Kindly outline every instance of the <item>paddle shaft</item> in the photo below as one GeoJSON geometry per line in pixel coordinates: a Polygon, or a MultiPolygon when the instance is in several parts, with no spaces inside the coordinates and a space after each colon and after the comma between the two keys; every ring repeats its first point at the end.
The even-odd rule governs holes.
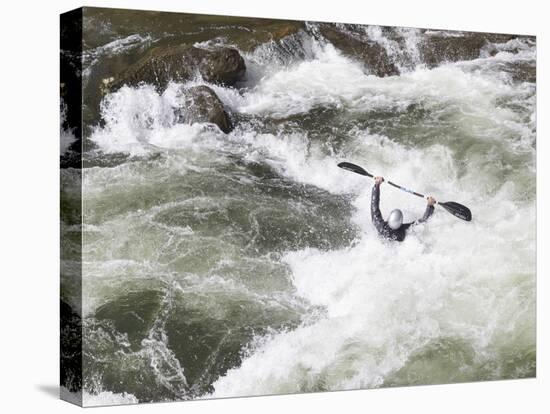
{"type": "Polygon", "coordinates": [[[387,183],[401,190],[409,193],[422,198],[427,198],[426,196],[422,194],[411,190],[396,184],[388,180],[387,183]]]}
{"type": "MultiPolygon", "coordinates": [[[[427,198],[426,196],[422,194],[411,190],[399,185],[392,182],[393,181],[385,180],[388,184],[403,191],[407,192],[416,196],[423,198],[427,198]]],[[[365,170],[366,175],[372,178],[374,178],[374,176],[366,171],[365,170]]]]}

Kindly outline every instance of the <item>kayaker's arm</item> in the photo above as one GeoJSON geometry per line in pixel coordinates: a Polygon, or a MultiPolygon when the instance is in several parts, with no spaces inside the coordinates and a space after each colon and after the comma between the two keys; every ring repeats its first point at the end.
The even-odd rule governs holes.
{"type": "Polygon", "coordinates": [[[374,225],[380,234],[384,229],[384,221],[381,213],[379,208],[380,194],[380,185],[383,181],[383,177],[375,177],[375,183],[372,189],[371,200],[371,218],[374,225]]]}
{"type": "Polygon", "coordinates": [[[433,197],[429,196],[427,199],[428,202],[427,205],[424,215],[419,219],[415,222],[418,224],[422,223],[426,221],[430,218],[434,211],[434,205],[436,201],[433,197]]]}

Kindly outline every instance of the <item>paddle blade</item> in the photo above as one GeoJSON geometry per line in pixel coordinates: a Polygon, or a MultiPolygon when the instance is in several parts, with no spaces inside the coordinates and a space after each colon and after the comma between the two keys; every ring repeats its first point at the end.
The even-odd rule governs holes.
{"type": "Polygon", "coordinates": [[[361,167],[357,165],[347,162],[342,162],[338,164],[338,167],[358,174],[370,177],[372,177],[373,176],[361,167]]]}
{"type": "Polygon", "coordinates": [[[472,221],[472,216],[471,211],[465,206],[455,202],[449,201],[451,202],[439,202],[438,204],[444,208],[450,213],[455,216],[466,221],[472,221]]]}

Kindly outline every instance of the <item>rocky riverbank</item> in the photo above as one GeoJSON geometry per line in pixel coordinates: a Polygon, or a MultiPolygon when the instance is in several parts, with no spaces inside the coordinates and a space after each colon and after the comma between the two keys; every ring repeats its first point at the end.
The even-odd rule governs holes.
{"type": "MultiPolygon", "coordinates": [[[[513,42],[519,39],[534,43],[534,38],[514,35],[384,27],[333,23],[319,23],[234,17],[186,15],[174,15],[166,24],[172,29],[187,34],[170,36],[147,44],[123,64],[119,60],[107,70],[98,71],[103,77],[91,77],[88,81],[85,97],[85,124],[98,123],[99,103],[106,94],[115,92],[125,85],[151,84],[162,94],[170,81],[182,83],[199,79],[215,85],[235,87],[238,91],[247,80],[247,61],[262,49],[264,53],[298,56],[302,59],[307,55],[306,51],[298,50],[303,47],[303,38],[310,38],[324,44],[330,44],[348,58],[361,63],[366,74],[379,77],[398,76],[404,72],[421,67],[430,69],[447,63],[472,60],[496,54],[500,51],[514,48],[513,42]]],[[[204,87],[185,92],[190,98],[185,102],[194,106],[182,116],[182,108],[175,108],[175,116],[184,123],[211,122],[226,133],[232,130],[232,116],[211,87],[204,87]]],[[[530,62],[514,62],[502,68],[516,82],[534,82],[536,75],[536,67],[530,62]]],[[[155,30],[157,12],[147,12],[151,14],[147,21],[143,21],[144,29],[155,30]]]]}
{"type": "MultiPolygon", "coordinates": [[[[329,44],[345,56],[361,64],[366,74],[378,77],[397,76],[420,67],[430,69],[452,62],[469,61],[502,53],[517,53],[522,45],[535,43],[535,37],[498,34],[386,27],[333,23],[324,23],[233,17],[171,14],[152,12],[115,11],[110,17],[111,24],[125,27],[130,12],[143,30],[144,35],[135,34],[129,26],[126,38],[115,37],[107,30],[98,30],[97,38],[85,39],[83,58],[83,121],[85,136],[90,132],[90,128],[102,122],[99,115],[101,102],[106,95],[116,91],[125,85],[132,87],[142,84],[151,84],[162,94],[170,81],[184,83],[195,80],[202,80],[212,85],[231,86],[241,93],[251,85],[253,76],[247,72],[247,64],[256,64],[257,56],[278,56],[285,66],[290,59],[307,60],[309,40],[325,44],[329,44]],[[160,29],[172,32],[170,36],[155,36],[160,29]]],[[[209,122],[215,124],[225,133],[231,131],[237,119],[221,101],[212,87],[204,84],[198,100],[197,90],[183,91],[189,98],[186,103],[195,102],[195,106],[183,116],[181,108],[175,108],[175,116],[184,123],[209,122]]],[[[500,69],[509,75],[511,82],[534,82],[536,78],[536,66],[527,59],[502,64],[500,69]]],[[[92,26],[97,19],[104,18],[101,12],[91,10],[85,25],[92,26]]],[[[79,140],[72,143],[73,147],[81,145],[79,140]]],[[[93,144],[85,142],[85,149],[93,144]]]]}

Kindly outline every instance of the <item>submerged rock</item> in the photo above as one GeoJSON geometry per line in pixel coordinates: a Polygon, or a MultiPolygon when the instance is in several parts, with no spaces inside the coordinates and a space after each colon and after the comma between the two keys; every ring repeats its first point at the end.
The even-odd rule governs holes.
{"type": "Polygon", "coordinates": [[[432,34],[426,33],[422,38],[418,45],[419,53],[422,61],[430,68],[437,66],[445,62],[454,62],[464,60],[471,60],[479,58],[482,48],[491,43],[502,43],[518,36],[503,34],[464,32],[435,32],[432,34]]]}
{"type": "Polygon", "coordinates": [[[188,123],[207,122],[215,124],[225,133],[230,132],[233,128],[230,118],[224,107],[222,102],[212,89],[203,85],[188,89],[185,94],[184,104],[176,113],[179,122],[188,123]]]}
{"type": "Polygon", "coordinates": [[[320,33],[339,50],[349,57],[357,59],[363,62],[370,71],[375,75],[381,77],[399,75],[399,70],[389,58],[385,49],[379,44],[363,36],[362,38],[353,35],[352,29],[353,25],[340,25],[325,23],[319,26],[320,33]],[[342,30],[343,26],[347,30],[342,30]]]}
{"type": "Polygon", "coordinates": [[[251,52],[264,44],[271,42],[278,42],[289,36],[295,35],[306,28],[304,22],[298,21],[272,20],[270,19],[246,19],[240,24],[241,30],[229,33],[227,37],[231,44],[236,44],[240,51],[251,52]]]}
{"type": "Polygon", "coordinates": [[[112,92],[126,84],[132,86],[143,82],[152,84],[161,89],[165,88],[169,81],[183,82],[193,78],[198,72],[205,81],[231,86],[241,79],[246,70],[244,60],[237,50],[232,48],[221,48],[214,50],[207,50],[185,45],[174,47],[153,49],[142,58],[115,77],[104,81],[104,91],[112,92]]]}

